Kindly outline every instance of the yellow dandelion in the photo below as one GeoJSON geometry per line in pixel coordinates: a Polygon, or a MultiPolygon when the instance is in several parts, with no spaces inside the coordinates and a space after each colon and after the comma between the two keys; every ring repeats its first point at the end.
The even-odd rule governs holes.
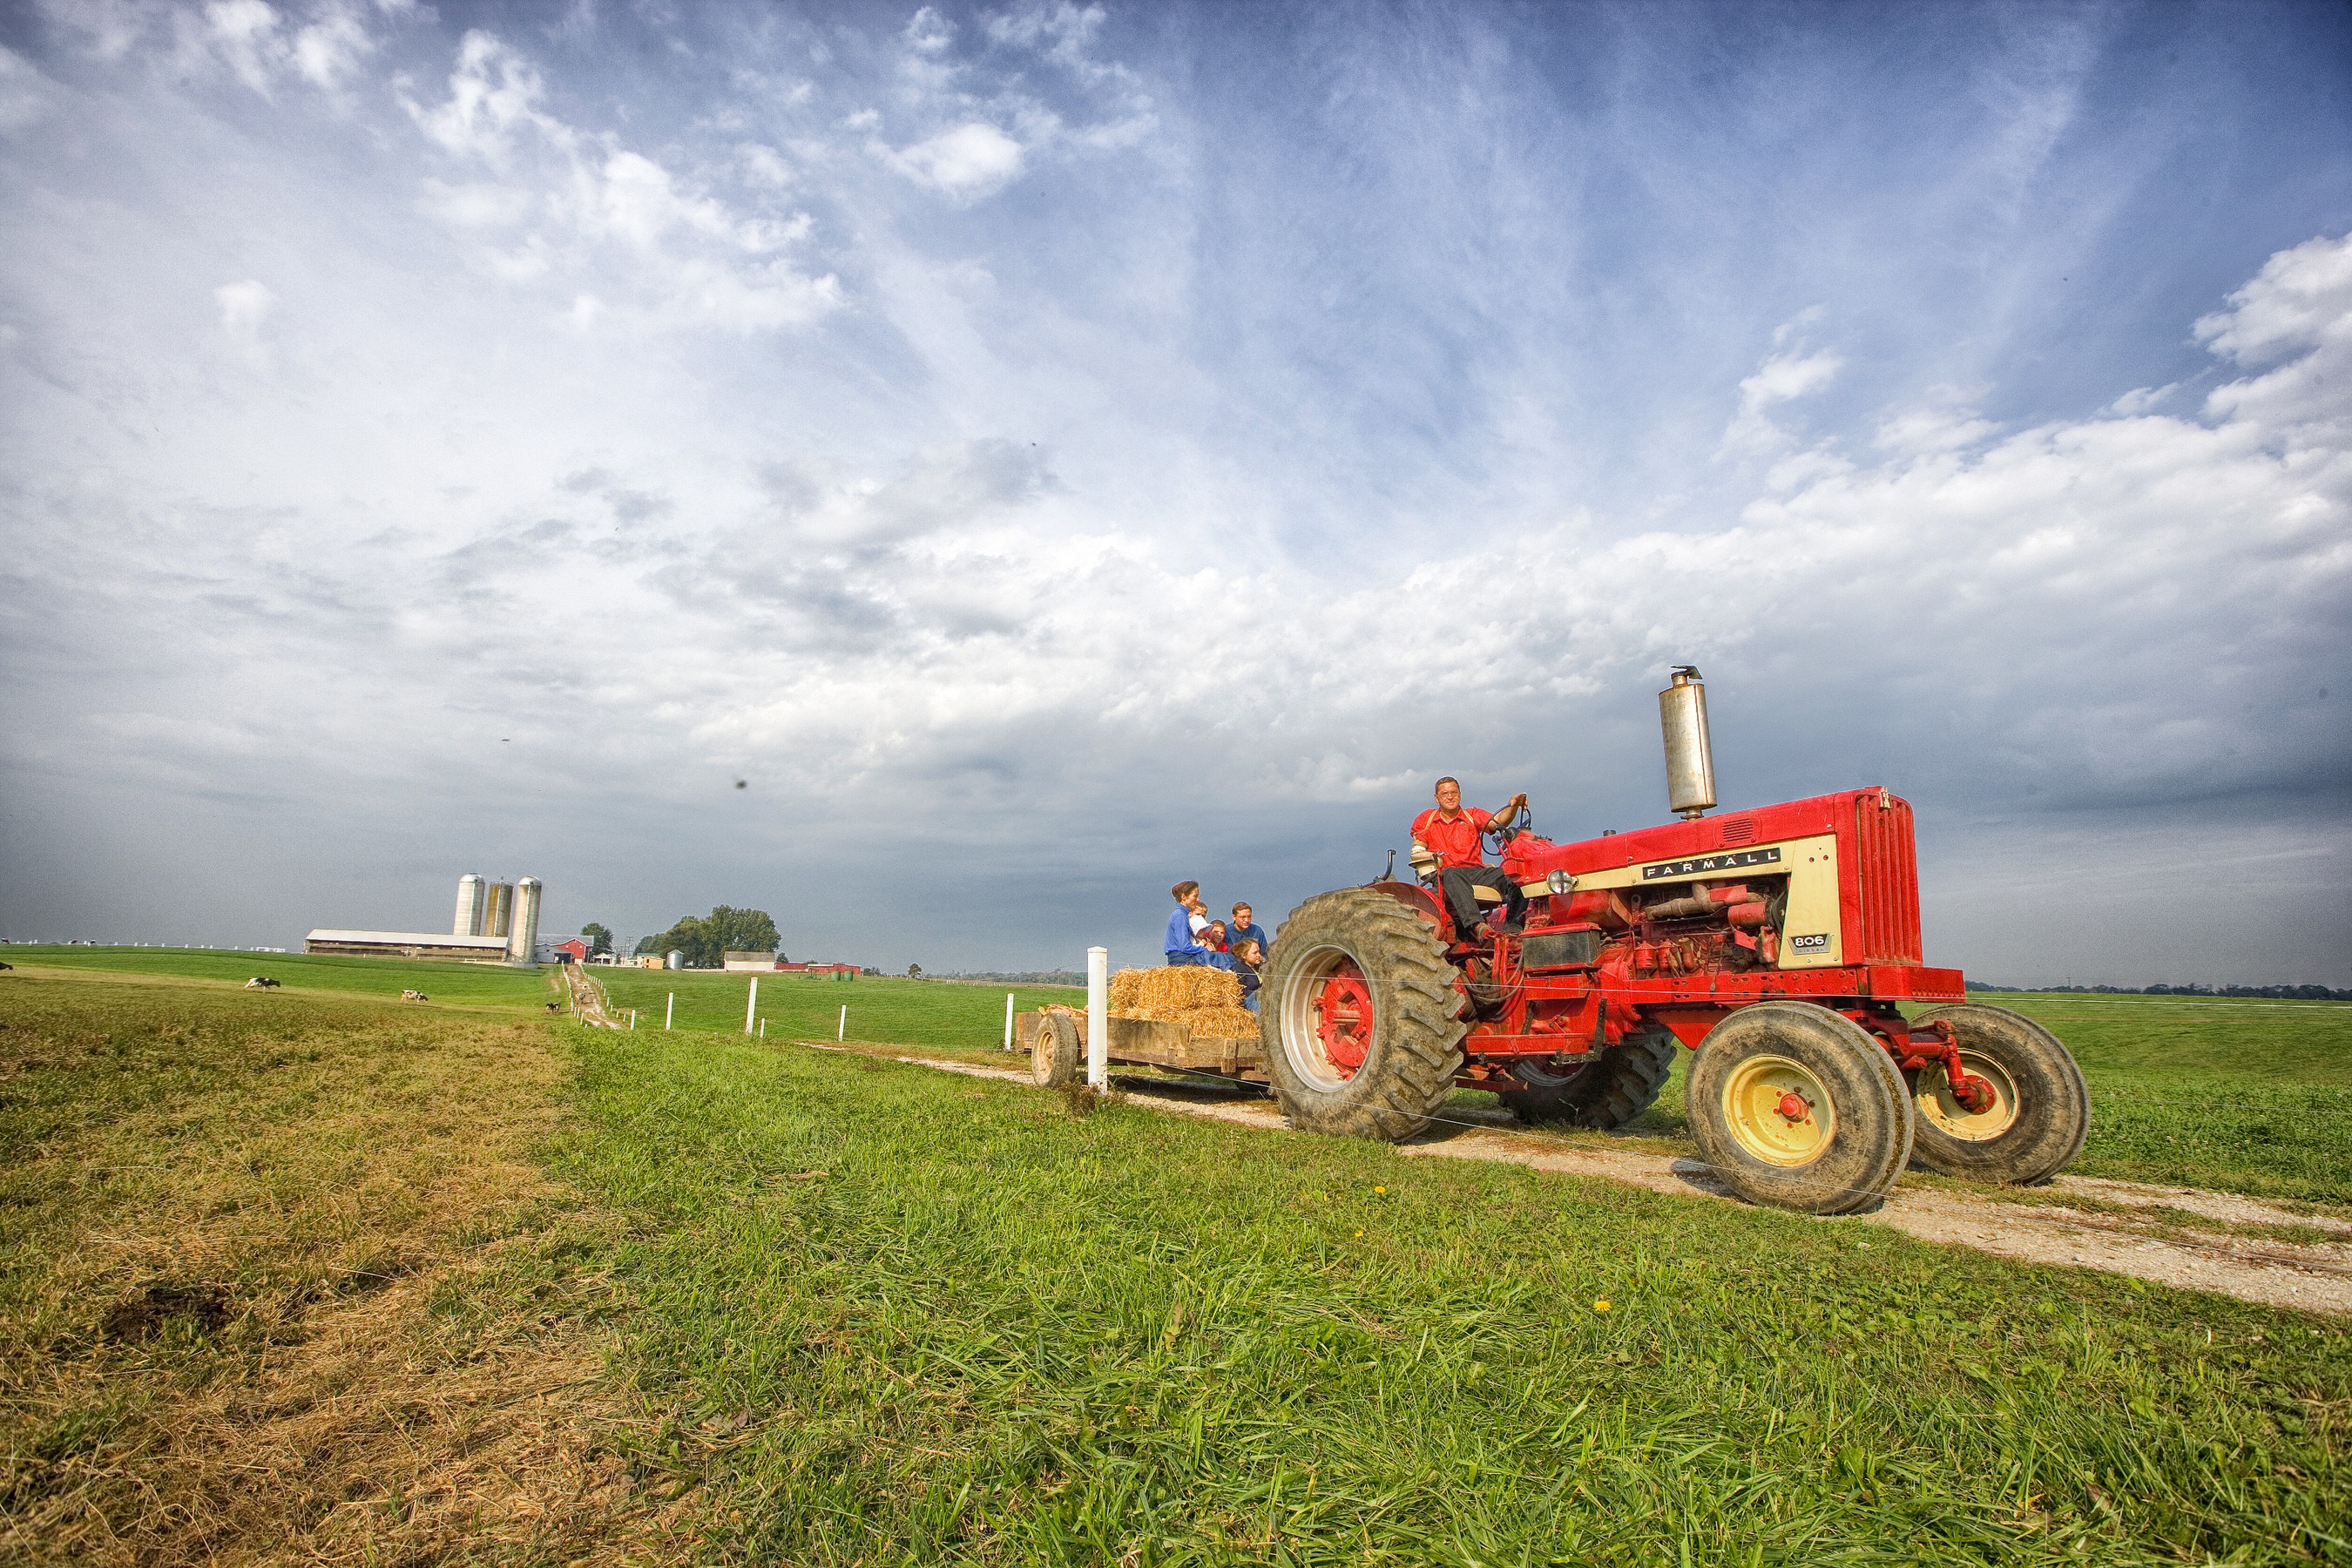
{"type": "Polygon", "coordinates": [[[1377,1194],[1384,1194],[1387,1190],[1384,1185],[1376,1185],[1373,1190],[1377,1194]]]}
{"type": "Polygon", "coordinates": [[[1610,1300],[1604,1298],[1596,1300],[1593,1303],[1593,1310],[1604,1313],[1611,1310],[1612,1304],[1610,1300]]]}
{"type": "Polygon", "coordinates": [[[1360,1238],[1365,1235],[1365,1231],[1360,1228],[1354,1232],[1355,1237],[1360,1238]]]}

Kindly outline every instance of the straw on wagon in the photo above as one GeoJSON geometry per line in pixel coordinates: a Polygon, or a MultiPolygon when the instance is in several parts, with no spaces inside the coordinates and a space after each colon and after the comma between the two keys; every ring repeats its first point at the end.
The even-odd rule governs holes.
{"type": "Polygon", "coordinates": [[[1180,1023],[1192,1035],[1214,1038],[1247,1038],[1258,1036],[1258,1018],[1241,1006],[1242,990],[1238,977],[1227,971],[1205,966],[1188,965],[1120,971],[1110,978],[1107,1001],[1110,1014],[1120,1017],[1180,1023]]]}

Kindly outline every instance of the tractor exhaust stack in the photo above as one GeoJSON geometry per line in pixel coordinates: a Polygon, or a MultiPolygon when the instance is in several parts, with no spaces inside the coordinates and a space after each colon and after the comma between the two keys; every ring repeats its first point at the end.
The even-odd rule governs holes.
{"type": "Polygon", "coordinates": [[[1671,808],[1685,819],[1696,819],[1717,805],[1703,679],[1695,666],[1675,666],[1669,688],[1658,694],[1671,808]]]}

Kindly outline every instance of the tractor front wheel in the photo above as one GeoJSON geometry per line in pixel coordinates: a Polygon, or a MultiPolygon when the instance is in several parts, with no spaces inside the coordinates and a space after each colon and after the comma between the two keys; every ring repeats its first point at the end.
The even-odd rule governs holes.
{"type": "Polygon", "coordinates": [[[1060,1089],[1077,1081],[1084,1058],[1074,1020],[1066,1014],[1045,1013],[1038,1017],[1033,1037],[1030,1067],[1033,1081],[1043,1087],[1060,1089]]]}
{"type": "Polygon", "coordinates": [[[1565,1124],[1586,1130],[1613,1131],[1631,1122],[1655,1102],[1671,1070],[1676,1045],[1672,1035],[1662,1030],[1633,1035],[1595,1054],[1580,1065],[1556,1071],[1528,1064],[1515,1065],[1512,1071],[1533,1086],[1526,1090],[1501,1091],[1499,1100],[1519,1121],[1532,1124],[1565,1124]]]}
{"type": "Polygon", "coordinates": [[[2035,1022],[2006,1008],[1979,1005],[1960,1005],[1934,1009],[1913,1020],[1913,1028],[1938,1021],[1950,1024],[1963,1070],[1990,1086],[1979,1110],[1960,1104],[1941,1065],[1933,1063],[1916,1073],[1913,1097],[1918,1123],[1913,1158],[1925,1168],[1955,1178],[1994,1184],[2030,1184],[2049,1179],[2077,1155],[2086,1136],[2089,1118],[2087,1088],[2077,1065],[2063,1045],[2035,1022]]]}
{"type": "Polygon", "coordinates": [[[1738,1194],[1759,1204],[1822,1215],[1845,1214],[1877,1207],[1912,1153],[1915,1118],[1903,1078],[1886,1051],[1859,1025],[1822,1006],[1779,1001],[1743,1007],[1717,1024],[1699,1047],[1685,1092],[1691,1130],[1705,1158],[1738,1194]]]}
{"type": "Polygon", "coordinates": [[[1410,908],[1383,892],[1348,888],[1312,898],[1297,908],[1279,929],[1260,992],[1261,1042],[1275,1095],[1290,1122],[1305,1130],[1398,1142],[1423,1131],[1444,1101],[1461,1062],[1461,996],[1454,987],[1455,975],[1433,933],[1410,908]]]}

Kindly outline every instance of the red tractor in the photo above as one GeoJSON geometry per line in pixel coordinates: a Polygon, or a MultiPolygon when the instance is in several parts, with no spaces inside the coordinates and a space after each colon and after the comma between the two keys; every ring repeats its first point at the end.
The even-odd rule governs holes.
{"type": "Polygon", "coordinates": [[[2077,1154],[2088,1127],[2088,1095],[2077,1065],[2059,1040],[2021,1014],[1967,1001],[1960,972],[1923,965],[1911,805],[1879,787],[1707,817],[1715,803],[1702,683],[1685,666],[1661,696],[1671,800],[1682,821],[1567,845],[1535,837],[1517,810],[1487,825],[1528,903],[1520,930],[1493,920],[1464,931],[1431,886],[1390,878],[1309,898],[1281,925],[1262,984],[1261,1029],[1267,1070],[1285,1113],[1301,1128],[1396,1141],[1422,1132],[1455,1087],[1493,1089],[1522,1121],[1608,1130],[1628,1123],[1654,1101],[1679,1045],[1696,1051],[1685,1090],[1686,1116],[1704,1157],[1734,1190],[1754,1202],[1826,1215],[1875,1207],[1907,1163],[1976,1181],[2024,1184],[2046,1180],[2077,1154]]]}

